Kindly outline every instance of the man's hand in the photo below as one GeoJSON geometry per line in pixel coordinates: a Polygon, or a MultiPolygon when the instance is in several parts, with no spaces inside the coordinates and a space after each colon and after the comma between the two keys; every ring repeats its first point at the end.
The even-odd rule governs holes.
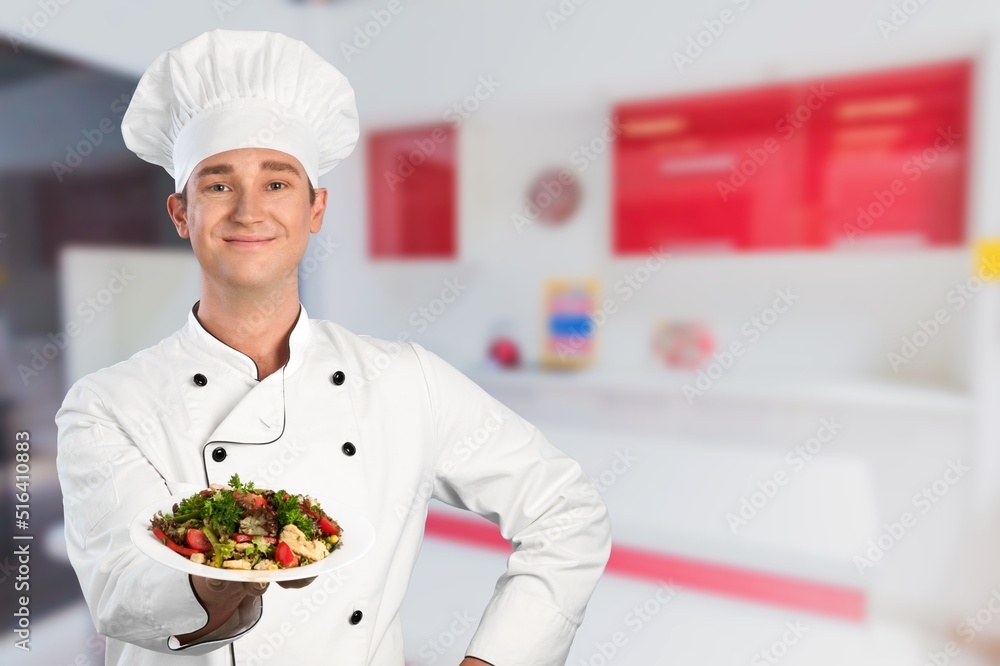
{"type": "MultiPolygon", "coordinates": [[[[192,575],[190,577],[196,596],[208,614],[209,618],[205,626],[193,632],[176,636],[182,646],[193,642],[217,629],[229,620],[247,598],[261,596],[268,589],[269,583],[245,583],[213,579],[192,575]]],[[[314,581],[316,577],[303,579],[277,582],[282,588],[295,589],[305,587],[314,581]]]]}
{"type": "Polygon", "coordinates": [[[196,596],[208,614],[208,620],[205,626],[191,633],[178,635],[177,638],[181,645],[185,645],[210,633],[224,624],[235,614],[242,603],[248,598],[260,596],[267,590],[269,583],[245,583],[213,579],[190,575],[190,580],[196,596]]]}
{"type": "Polygon", "coordinates": [[[278,585],[287,589],[296,589],[304,587],[315,581],[316,577],[289,581],[279,581],[278,585]]]}
{"type": "Polygon", "coordinates": [[[479,659],[472,657],[466,656],[461,663],[460,666],[493,666],[493,665],[479,659]]]}

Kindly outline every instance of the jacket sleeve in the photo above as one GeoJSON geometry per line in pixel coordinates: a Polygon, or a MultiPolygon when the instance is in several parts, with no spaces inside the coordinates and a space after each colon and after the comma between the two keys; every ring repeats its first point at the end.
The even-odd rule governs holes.
{"type": "Polygon", "coordinates": [[[415,343],[411,343],[423,368],[438,448],[433,497],[450,505],[475,512],[498,525],[504,538],[512,542],[513,551],[465,654],[498,666],[563,666],[590,599],[610,555],[611,527],[608,510],[595,485],[577,462],[548,442],[536,427],[524,420],[438,356],[415,343]]]}
{"type": "Polygon", "coordinates": [[[165,654],[202,655],[230,643],[255,625],[262,612],[260,597],[248,601],[228,623],[193,644],[181,646],[175,637],[204,627],[209,617],[195,595],[189,575],[155,562],[132,545],[128,526],[136,512],[154,502],[171,496],[164,479],[144,455],[132,437],[118,424],[98,393],[81,379],[71,388],[55,417],[58,430],[56,467],[63,498],[66,543],[70,561],[76,573],[95,627],[100,634],[165,654]]]}

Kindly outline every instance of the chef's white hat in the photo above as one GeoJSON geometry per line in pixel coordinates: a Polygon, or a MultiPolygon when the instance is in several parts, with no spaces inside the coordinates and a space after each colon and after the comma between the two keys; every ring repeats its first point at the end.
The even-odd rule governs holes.
{"type": "Polygon", "coordinates": [[[144,160],[162,166],[175,180],[176,192],[181,192],[196,165],[207,157],[227,150],[249,147],[271,148],[293,155],[303,165],[313,186],[318,186],[318,179],[350,154],[360,138],[354,91],[343,74],[302,42],[276,32],[211,30],[159,54],[143,75],[122,121],[122,133],[126,146],[144,160]]]}

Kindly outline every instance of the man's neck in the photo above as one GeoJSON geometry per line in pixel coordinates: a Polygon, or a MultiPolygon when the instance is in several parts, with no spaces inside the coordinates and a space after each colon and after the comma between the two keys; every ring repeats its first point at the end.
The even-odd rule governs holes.
{"type": "Polygon", "coordinates": [[[299,316],[300,306],[296,284],[288,288],[275,289],[266,294],[221,295],[203,286],[202,296],[194,313],[202,326],[219,340],[250,357],[255,363],[258,373],[257,379],[262,380],[285,365],[288,361],[289,349],[288,340],[299,316]]]}

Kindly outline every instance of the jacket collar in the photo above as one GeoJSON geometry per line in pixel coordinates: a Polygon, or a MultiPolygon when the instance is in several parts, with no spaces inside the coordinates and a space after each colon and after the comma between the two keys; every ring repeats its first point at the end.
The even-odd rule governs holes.
{"type": "MultiPolygon", "coordinates": [[[[198,300],[189,311],[187,322],[183,330],[185,336],[200,349],[225,366],[251,380],[258,381],[258,369],[252,358],[218,339],[201,324],[195,313],[200,302],[198,300]]],[[[313,335],[307,311],[301,303],[298,317],[289,337],[289,358],[284,367],[275,373],[280,372],[287,376],[294,372],[303,364],[313,339],[313,335]]]]}

